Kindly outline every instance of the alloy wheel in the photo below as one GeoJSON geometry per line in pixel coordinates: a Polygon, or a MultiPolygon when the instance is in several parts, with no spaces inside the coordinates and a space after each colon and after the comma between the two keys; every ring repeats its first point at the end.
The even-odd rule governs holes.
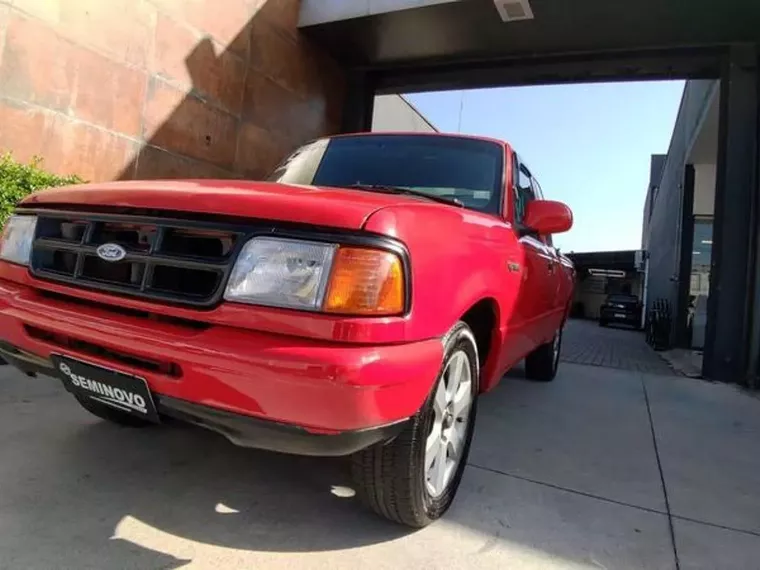
{"type": "Polygon", "coordinates": [[[464,451],[469,425],[469,417],[473,399],[472,392],[472,369],[470,359],[465,351],[459,350],[451,355],[444,369],[443,376],[436,389],[433,404],[434,415],[431,428],[426,441],[425,460],[424,464],[426,488],[431,497],[436,498],[444,493],[456,472],[464,451]]]}

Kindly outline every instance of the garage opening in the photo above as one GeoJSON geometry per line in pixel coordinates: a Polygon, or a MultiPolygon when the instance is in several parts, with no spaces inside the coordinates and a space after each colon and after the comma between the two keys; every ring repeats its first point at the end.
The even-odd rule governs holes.
{"type": "Polygon", "coordinates": [[[648,193],[651,212],[645,218],[650,241],[635,250],[645,251],[645,315],[657,304],[668,318],[659,320],[658,333],[668,347],[702,348],[705,377],[755,386],[760,368],[760,270],[755,254],[760,243],[760,194],[757,190],[758,136],[758,8],[741,2],[717,16],[709,4],[692,5],[687,10],[677,1],[646,0],[610,10],[609,2],[593,0],[569,9],[560,0],[507,2],[497,1],[411,0],[391,3],[338,3],[303,2],[301,30],[350,67],[349,97],[343,122],[344,131],[369,130],[372,125],[372,104],[377,94],[402,93],[615,81],[687,80],[677,123],[663,161],[653,168],[648,193]],[[697,213],[710,183],[710,164],[716,165],[712,214],[697,213]],[[709,146],[711,118],[718,118],[710,161],[702,154],[709,146]],[[698,185],[698,210],[686,189],[698,185]],[[708,257],[704,246],[710,245],[709,263],[701,262],[708,257]]]}
{"type": "Polygon", "coordinates": [[[672,308],[668,345],[702,350],[707,318],[705,307],[709,289],[709,244],[705,243],[714,202],[718,114],[718,80],[695,80],[530,86],[464,90],[381,94],[374,97],[373,132],[439,132],[506,139],[529,166],[537,189],[546,198],[567,202],[574,211],[575,225],[569,233],[552,236],[552,246],[574,262],[577,280],[570,324],[564,342],[563,359],[577,363],[670,374],[671,368],[645,342],[649,307],[662,304],[672,308]],[[697,105],[693,104],[695,93],[707,87],[707,96],[697,105]],[[672,279],[682,271],[683,279],[672,279]]]}

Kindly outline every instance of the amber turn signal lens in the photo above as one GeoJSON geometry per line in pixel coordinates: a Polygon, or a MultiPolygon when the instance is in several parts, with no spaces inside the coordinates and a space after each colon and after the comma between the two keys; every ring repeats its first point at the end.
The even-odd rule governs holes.
{"type": "Polygon", "coordinates": [[[378,316],[400,314],[404,309],[404,275],[402,263],[398,256],[389,252],[364,248],[342,247],[337,250],[333,263],[332,271],[323,307],[326,312],[378,316]]]}

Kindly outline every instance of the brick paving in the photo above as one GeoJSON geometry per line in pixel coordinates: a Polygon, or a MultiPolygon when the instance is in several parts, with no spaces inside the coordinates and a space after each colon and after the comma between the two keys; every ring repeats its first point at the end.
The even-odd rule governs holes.
{"type": "Polygon", "coordinates": [[[601,327],[594,321],[572,320],[567,323],[564,334],[561,359],[567,362],[655,374],[675,374],[664,360],[646,344],[643,333],[632,329],[601,327]]]}

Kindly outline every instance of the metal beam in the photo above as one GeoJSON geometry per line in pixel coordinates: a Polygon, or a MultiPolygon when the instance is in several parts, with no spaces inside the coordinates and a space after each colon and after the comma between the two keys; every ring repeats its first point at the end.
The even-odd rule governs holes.
{"type": "Polygon", "coordinates": [[[725,53],[723,48],[661,50],[631,53],[593,53],[551,57],[492,60],[466,60],[436,65],[414,66],[398,66],[372,69],[377,78],[378,93],[389,93],[499,87],[546,84],[644,80],[683,79],[711,79],[719,77],[725,53]]]}

